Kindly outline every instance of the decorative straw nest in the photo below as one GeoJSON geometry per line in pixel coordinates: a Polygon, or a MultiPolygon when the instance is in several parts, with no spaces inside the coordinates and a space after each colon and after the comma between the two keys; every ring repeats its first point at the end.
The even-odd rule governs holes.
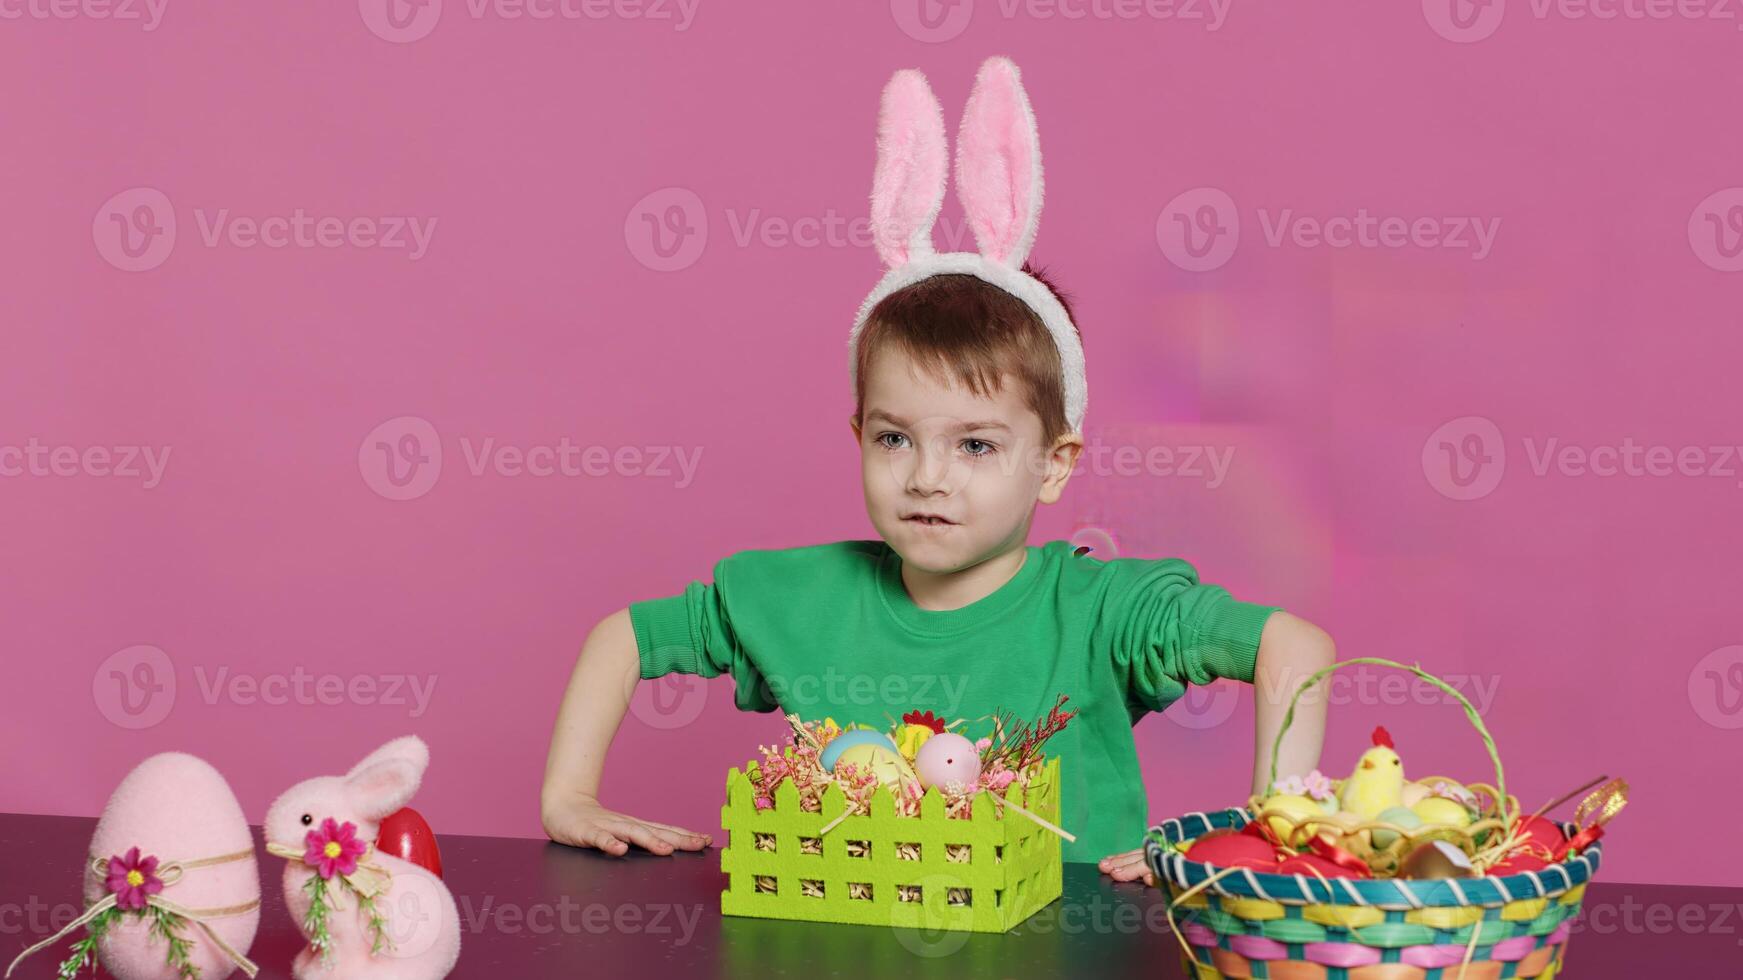
{"type": "MultiPolygon", "coordinates": [[[[1460,848],[1484,871],[1483,862],[1506,837],[1509,822],[1505,814],[1520,814],[1517,797],[1508,796],[1505,812],[1499,805],[1501,794],[1494,786],[1483,783],[1464,784],[1478,799],[1479,815],[1464,828],[1441,824],[1426,824],[1412,828],[1377,819],[1351,820],[1348,814],[1328,814],[1305,817],[1262,806],[1266,797],[1255,795],[1248,799],[1248,811],[1278,834],[1280,840],[1289,847],[1304,848],[1314,836],[1325,835],[1333,844],[1362,858],[1377,877],[1394,877],[1405,857],[1416,847],[1427,840],[1443,840],[1460,848]],[[1391,837],[1383,847],[1375,843],[1375,831],[1388,831],[1391,837]]],[[[1428,777],[1413,781],[1428,786],[1436,782],[1457,783],[1448,777],[1428,777]]],[[[1340,798],[1345,780],[1332,780],[1334,799],[1340,798]]]]}

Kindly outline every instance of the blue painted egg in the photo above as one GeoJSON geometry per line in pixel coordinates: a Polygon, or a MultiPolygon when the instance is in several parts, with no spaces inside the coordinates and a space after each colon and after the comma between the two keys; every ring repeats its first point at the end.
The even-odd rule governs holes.
{"type": "Polygon", "coordinates": [[[819,762],[825,770],[833,770],[836,762],[842,752],[857,745],[875,745],[886,748],[893,753],[897,753],[897,746],[885,733],[870,729],[851,729],[842,732],[827,744],[820,754],[819,762]]]}

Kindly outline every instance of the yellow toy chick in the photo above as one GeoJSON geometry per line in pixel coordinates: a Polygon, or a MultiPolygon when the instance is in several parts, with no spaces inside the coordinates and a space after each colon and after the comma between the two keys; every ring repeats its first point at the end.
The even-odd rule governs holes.
{"type": "Polygon", "coordinates": [[[1401,806],[1405,780],[1400,758],[1386,729],[1382,726],[1375,729],[1372,735],[1373,747],[1364,752],[1357,767],[1342,788],[1340,798],[1341,808],[1363,820],[1371,820],[1389,808],[1401,806]]]}
{"type": "Polygon", "coordinates": [[[901,754],[910,764],[914,761],[920,748],[932,735],[943,733],[946,729],[944,722],[930,711],[923,712],[916,710],[903,714],[902,723],[895,740],[901,754]]]}

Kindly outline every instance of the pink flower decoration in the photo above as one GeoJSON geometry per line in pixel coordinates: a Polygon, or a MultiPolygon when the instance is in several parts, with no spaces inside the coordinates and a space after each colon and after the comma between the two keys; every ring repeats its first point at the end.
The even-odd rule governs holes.
{"type": "Polygon", "coordinates": [[[305,837],[306,850],[302,861],[315,868],[322,879],[330,879],[335,875],[350,875],[356,871],[359,857],[366,851],[366,844],[356,838],[354,825],[348,821],[341,825],[330,817],[325,819],[318,830],[311,830],[305,837]]]}
{"type": "Polygon", "coordinates": [[[109,860],[106,887],[117,896],[117,907],[126,910],[140,910],[146,907],[148,897],[161,892],[164,886],[162,880],[154,873],[160,861],[154,856],[141,856],[139,847],[134,846],[123,856],[112,856],[109,860]]]}

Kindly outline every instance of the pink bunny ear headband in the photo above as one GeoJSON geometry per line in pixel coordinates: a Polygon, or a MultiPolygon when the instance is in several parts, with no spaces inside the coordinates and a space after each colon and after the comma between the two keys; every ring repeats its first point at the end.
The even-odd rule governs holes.
{"type": "Polygon", "coordinates": [[[979,251],[940,253],[933,250],[932,231],[942,204],[947,178],[947,153],[942,109],[923,75],[913,68],[897,71],[883,90],[871,206],[874,240],[888,271],[861,306],[849,339],[850,374],[857,373],[857,343],[873,307],[893,292],[940,274],[970,274],[1019,298],[1038,315],[1055,342],[1061,361],[1066,419],[1070,431],[1081,433],[1088,398],[1084,356],[1078,333],[1068,314],[1047,286],[1021,269],[1036,237],[1042,201],[1042,171],[1036,122],[1014,62],[994,56],[980,66],[959,130],[956,165],[958,191],[979,251]]]}

